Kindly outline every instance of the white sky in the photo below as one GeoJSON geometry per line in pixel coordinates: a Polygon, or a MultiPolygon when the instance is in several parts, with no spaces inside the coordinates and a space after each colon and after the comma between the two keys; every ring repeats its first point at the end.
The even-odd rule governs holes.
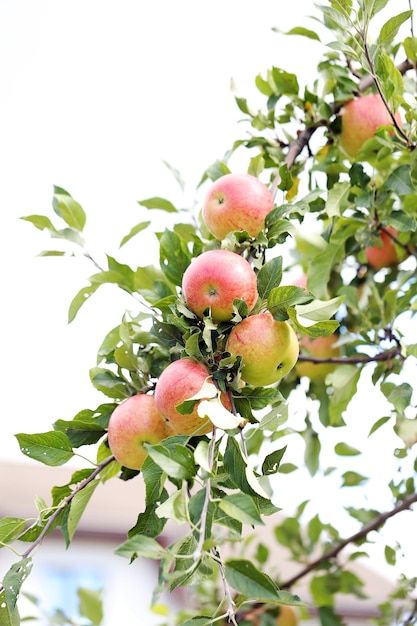
{"type": "MultiPolygon", "coordinates": [[[[102,287],[83,308],[74,323],[66,325],[69,302],[95,270],[86,259],[47,259],[35,257],[39,251],[59,245],[18,218],[33,213],[54,215],[51,206],[53,184],[66,188],[87,212],[86,238],[92,254],[101,262],[106,252],[134,266],[144,263],[155,254],[156,245],[149,237],[135,239],[119,252],[118,243],[134,224],[149,217],[136,201],[152,196],[164,196],[183,206],[192,205],[194,191],[204,169],[223,154],[246,131],[237,124],[242,117],[229,87],[232,77],[242,95],[255,105],[260,99],[253,83],[256,75],[275,65],[296,74],[311,85],[322,47],[303,38],[283,38],[270,30],[275,26],[285,31],[299,24],[314,29],[314,22],[304,17],[315,11],[312,0],[262,0],[257,3],[247,0],[154,0],[148,3],[135,0],[1,0],[0,9],[0,203],[2,218],[0,247],[3,289],[1,309],[1,378],[3,387],[0,453],[2,459],[22,460],[14,433],[48,431],[55,419],[71,419],[79,409],[94,408],[106,399],[91,387],[88,373],[104,334],[120,321],[123,310],[133,302],[114,287],[102,287]],[[161,161],[165,160],[179,170],[187,185],[185,197],[179,195],[176,182],[161,161]]],[[[403,0],[397,11],[408,9],[408,0],[403,0]]]]}

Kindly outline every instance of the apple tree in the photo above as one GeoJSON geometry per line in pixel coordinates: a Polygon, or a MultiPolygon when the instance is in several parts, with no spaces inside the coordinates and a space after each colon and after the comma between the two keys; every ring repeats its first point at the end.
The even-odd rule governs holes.
{"type": "MultiPolygon", "coordinates": [[[[16,564],[1,576],[0,624],[19,624],[18,599],[38,548],[52,530],[59,528],[68,546],[97,484],[111,480],[144,480],[146,497],[116,554],[128,559],[153,559],[159,562],[159,578],[152,602],[157,606],[162,593],[189,586],[190,602],[170,623],[200,626],[211,624],[276,624],[288,606],[296,607],[298,617],[307,617],[312,607],[323,625],[343,624],[335,600],[347,593],[362,601],[364,581],[351,570],[355,559],[366,556],[387,522],[415,506],[417,420],[413,387],[417,349],[414,319],[417,299],[416,262],[417,175],[416,160],[416,46],[411,5],[399,14],[395,0],[330,0],[319,5],[313,29],[300,25],[276,36],[315,40],[321,52],[316,73],[304,87],[290,67],[270,67],[254,81],[265,102],[257,111],[241,94],[235,100],[245,120],[245,130],[224,155],[206,168],[198,184],[199,205],[186,212],[159,194],[138,202],[146,217],[127,233],[120,245],[135,245],[152,230],[159,263],[132,268],[108,254],[105,268],[93,259],[95,271],[69,303],[70,323],[101,285],[110,283],[133,296],[131,310],[121,312],[120,324],[105,335],[89,377],[104,399],[98,407],[82,409],[71,419],[56,421],[48,432],[16,435],[22,453],[54,469],[81,452],[91,464],[75,472],[69,484],[53,488],[50,503],[40,503],[36,523],[16,517],[0,519],[0,546],[16,549],[16,564]],[[305,476],[337,486],[352,533],[345,533],[336,516],[321,515],[303,484],[305,476]],[[392,468],[391,478],[380,486],[359,446],[359,431],[365,423],[367,448],[374,459],[383,432],[392,468]],[[299,568],[291,577],[273,559],[273,546],[262,540],[263,527],[273,528],[272,538],[299,568]],[[358,505],[358,495],[369,484],[389,492],[390,507],[358,505]],[[381,395],[389,409],[369,410],[364,400],[358,413],[359,388],[381,395]],[[159,541],[168,520],[183,527],[178,539],[166,547],[159,541]],[[293,511],[285,510],[281,494],[294,488],[298,501],[293,511]],[[155,231],[152,215],[165,212],[173,224],[155,231]],[[296,584],[308,577],[309,599],[299,596],[296,584]],[[233,169],[235,155],[246,161],[246,172],[233,169]]],[[[47,250],[44,255],[86,254],[84,208],[65,188],[55,187],[52,201],[53,215],[29,215],[22,219],[64,244],[62,249],[47,250]]],[[[392,594],[379,607],[378,624],[417,622],[416,578],[402,573],[392,594]]],[[[401,536],[395,540],[375,542],[388,565],[394,565],[401,554],[401,536]]]]}

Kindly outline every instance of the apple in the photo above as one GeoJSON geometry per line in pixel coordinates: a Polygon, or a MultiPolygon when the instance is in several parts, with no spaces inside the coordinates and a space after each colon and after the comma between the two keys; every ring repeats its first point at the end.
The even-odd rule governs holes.
{"type": "Polygon", "coordinates": [[[217,249],[207,251],[194,258],[183,274],[182,285],[182,290],[185,301],[190,310],[194,312],[199,318],[203,318],[203,312],[210,307],[213,322],[229,321],[233,315],[233,301],[237,298],[244,300],[247,304],[249,311],[253,308],[258,299],[257,282],[256,274],[248,261],[238,254],[228,250],[217,249]]]}
{"type": "MultiPolygon", "coordinates": [[[[305,349],[310,356],[322,358],[336,357],[340,356],[340,347],[334,345],[339,337],[333,334],[332,335],[313,338],[305,336],[300,340],[300,347],[305,349]]],[[[299,376],[305,376],[313,380],[323,379],[336,368],[336,363],[317,363],[306,361],[299,361],[296,366],[296,371],[299,376]]]]}
{"type": "MultiPolygon", "coordinates": [[[[365,251],[368,263],[371,267],[377,270],[387,267],[391,267],[396,265],[405,258],[406,254],[404,250],[404,255],[399,256],[394,242],[388,233],[381,229],[380,234],[380,241],[373,246],[367,247],[365,251]]],[[[398,235],[398,231],[391,226],[387,226],[385,229],[395,237],[398,235]]]]}
{"type": "Polygon", "coordinates": [[[276,620],[276,626],[297,626],[299,620],[299,616],[294,607],[287,605],[280,605],[279,610],[278,616],[276,620]]]}
{"type": "MultiPolygon", "coordinates": [[[[200,391],[204,383],[210,376],[210,372],[204,363],[190,357],[185,357],[169,364],[163,371],[156,384],[155,391],[155,401],[157,409],[170,424],[175,433],[189,435],[201,435],[212,431],[212,422],[208,419],[203,419],[197,414],[198,405],[204,398],[196,403],[191,413],[183,415],[175,408],[182,403],[191,398],[200,391]]],[[[221,401],[226,408],[230,409],[230,402],[227,394],[221,394],[221,401]]]]}
{"type": "MultiPolygon", "coordinates": [[[[342,117],[342,128],[339,140],[342,148],[350,157],[356,157],[360,149],[365,142],[373,136],[380,126],[392,126],[392,120],[379,94],[368,94],[354,99],[348,102],[342,109],[340,113],[342,117]]],[[[399,126],[402,127],[402,120],[398,110],[395,114],[395,118],[399,126]]]]}
{"type": "Polygon", "coordinates": [[[116,460],[124,466],[131,469],[140,470],[148,453],[143,443],[155,444],[174,434],[170,426],[156,408],[155,399],[153,395],[139,393],[122,401],[113,412],[110,418],[108,426],[108,442],[110,449],[116,460]]]}
{"type": "Polygon", "coordinates": [[[299,344],[297,336],[291,325],[285,321],[276,321],[268,310],[267,312],[255,314],[244,319],[233,327],[227,340],[226,349],[233,356],[242,356],[242,368],[241,377],[243,381],[256,386],[265,386],[277,382],[287,374],[296,364],[299,353],[299,344]]]}
{"type": "Polygon", "coordinates": [[[230,231],[247,231],[252,237],[256,237],[265,226],[265,218],[274,207],[273,197],[268,187],[255,176],[245,173],[231,173],[218,178],[210,188],[203,202],[202,209],[202,219],[210,233],[221,241],[230,231]]]}

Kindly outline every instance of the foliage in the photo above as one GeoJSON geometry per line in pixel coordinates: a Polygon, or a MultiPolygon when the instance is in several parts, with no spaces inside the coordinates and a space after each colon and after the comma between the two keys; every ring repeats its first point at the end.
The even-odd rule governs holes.
{"type": "MultiPolygon", "coordinates": [[[[136,310],[122,315],[120,324],[105,335],[89,378],[105,398],[96,410],[82,409],[72,420],[58,420],[47,433],[16,435],[23,454],[52,467],[67,463],[82,447],[93,446],[93,466],[75,472],[69,484],[52,489],[51,504],[41,503],[36,522],[14,517],[0,519],[0,545],[26,545],[17,563],[4,575],[0,595],[0,624],[20,624],[16,601],[31,568],[34,549],[58,526],[68,546],[98,482],[112,480],[144,480],[147,498],[117,555],[130,559],[154,559],[160,563],[159,582],[153,596],[156,606],[163,591],[190,586],[196,601],[177,616],[176,624],[247,623],[272,624],[281,604],[295,605],[308,614],[303,600],[294,589],[298,581],[309,576],[310,594],[323,624],[340,624],[335,602],[342,593],[363,597],[363,581],[349,568],[356,558],[367,554],[369,533],[417,502],[415,491],[417,423],[412,384],[406,377],[410,362],[415,365],[417,346],[410,330],[416,308],[416,234],[417,200],[415,79],[408,79],[417,59],[417,40],[412,33],[412,10],[385,18],[375,41],[369,35],[371,25],[396,4],[387,0],[332,0],[319,7],[321,16],[313,30],[298,25],[285,35],[312,38],[323,46],[316,80],[302,89],[296,74],[274,66],[255,78],[258,91],[266,98],[264,108],[254,112],[247,100],[236,95],[237,105],[246,118],[247,134],[235,142],[224,158],[209,166],[200,179],[199,189],[231,170],[234,153],[247,150],[247,171],[263,179],[274,194],[275,206],[258,237],[235,231],[219,242],[208,233],[199,214],[176,208],[170,200],[156,196],[139,202],[148,215],[121,240],[121,247],[152,229],[152,211],[168,212],[175,224],[158,233],[159,265],[131,267],[108,255],[105,268],[95,263],[95,273],[73,298],[69,308],[70,323],[101,285],[110,283],[134,296],[136,310]],[[231,359],[224,346],[231,329],[249,313],[243,302],[236,299],[233,320],[214,324],[209,313],[201,321],[188,309],[181,292],[182,275],[195,256],[215,248],[225,248],[248,258],[256,271],[260,298],[257,310],[270,310],[276,320],[289,320],[299,335],[315,338],[336,333],[342,355],[328,359],[301,352],[300,361],[332,362],[336,368],[323,379],[300,379],[295,369],[277,385],[263,388],[240,385],[241,360],[231,359]],[[218,388],[230,395],[232,407],[246,425],[195,437],[175,435],[151,447],[141,472],[119,466],[107,446],[107,426],[113,410],[125,397],[153,391],[161,372],[174,359],[191,356],[206,363],[218,388]],[[393,509],[387,512],[353,506],[350,493],[368,480],[349,429],[356,429],[344,419],[362,381],[368,376],[390,405],[390,414],[375,414],[368,439],[381,429],[390,434],[396,467],[389,485],[393,509]],[[322,443],[328,429],[342,432],[334,450],[341,463],[340,482],[346,492],[347,512],[359,529],[349,537],[315,513],[309,516],[309,502],[303,498],[294,516],[277,517],[280,505],[272,479],[301,471],[287,454],[292,440],[303,440],[304,465],[312,476],[331,477],[338,469],[323,462],[322,443]],[[399,107],[404,115],[404,127],[382,128],[365,143],[356,159],[348,159],[340,147],[341,109],[353,96],[377,90],[392,113],[399,107]],[[394,242],[405,261],[377,272],[368,264],[365,252],[389,226],[397,229],[394,242]],[[299,567],[299,574],[290,578],[273,566],[273,546],[248,538],[252,528],[273,526],[274,539],[299,567]],[[158,541],[169,519],[187,527],[189,531],[166,547],[158,541]],[[302,413],[303,427],[293,425],[294,406],[302,413]],[[293,283],[302,273],[307,275],[307,291],[293,283]],[[236,543],[248,551],[237,558],[230,556],[236,543]],[[344,550],[343,562],[336,557],[344,550]]],[[[22,218],[77,253],[88,255],[84,240],[85,210],[64,188],[53,189],[53,216],[31,215],[22,218]]],[[[398,619],[417,620],[412,597],[416,581],[403,577],[392,597],[381,608],[379,624],[398,619]]],[[[385,547],[386,562],[394,565],[399,545],[385,547]]],[[[45,256],[63,255],[63,250],[47,250],[45,256]]]]}

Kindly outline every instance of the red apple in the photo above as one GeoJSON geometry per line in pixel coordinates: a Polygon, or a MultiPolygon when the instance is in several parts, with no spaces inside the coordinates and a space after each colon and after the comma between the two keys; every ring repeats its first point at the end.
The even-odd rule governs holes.
{"type": "Polygon", "coordinates": [[[241,356],[243,365],[241,374],[242,380],[252,385],[261,386],[273,384],[285,376],[296,364],[299,352],[299,344],[295,331],[287,321],[276,321],[269,311],[247,317],[237,324],[232,330],[227,341],[226,349],[233,356],[241,356]]]}
{"type": "MultiPolygon", "coordinates": [[[[403,258],[399,258],[398,252],[392,239],[384,230],[380,230],[380,241],[373,246],[367,247],[365,251],[368,263],[372,267],[377,270],[387,267],[396,266],[405,256],[405,250],[404,253],[403,258]]],[[[398,231],[391,226],[387,226],[385,229],[395,237],[398,235],[398,231]]]]}
{"type": "Polygon", "coordinates": [[[256,237],[265,226],[265,217],[274,207],[274,201],[271,193],[264,183],[254,176],[246,173],[231,173],[218,178],[209,189],[202,206],[202,218],[207,228],[217,239],[222,240],[230,231],[247,231],[252,237],[256,237]]]}
{"type": "MultiPolygon", "coordinates": [[[[373,136],[380,126],[392,126],[392,120],[379,94],[368,94],[349,101],[341,110],[342,120],[342,128],[340,136],[340,145],[349,156],[356,157],[360,149],[365,142],[373,136]]],[[[402,120],[399,112],[395,112],[395,118],[400,127],[402,125],[402,120]]]]}
{"type": "MultiPolygon", "coordinates": [[[[338,338],[338,336],[334,335],[311,338],[305,335],[300,342],[300,347],[313,357],[326,358],[340,356],[340,347],[334,345],[338,338]]],[[[299,376],[306,376],[312,380],[323,379],[336,368],[336,364],[332,363],[316,363],[308,361],[299,361],[296,366],[296,371],[299,376]]]]}
{"type": "Polygon", "coordinates": [[[240,255],[230,251],[217,249],[205,252],[193,259],[191,263],[184,272],[182,283],[183,295],[187,305],[198,317],[202,318],[205,310],[209,307],[214,322],[229,321],[233,315],[233,301],[237,298],[244,300],[248,304],[249,311],[253,308],[258,298],[256,274],[250,264],[240,255]]]}
{"type": "MultiPolygon", "coordinates": [[[[212,430],[212,422],[208,419],[202,419],[197,412],[199,401],[195,404],[192,413],[183,415],[175,409],[181,403],[191,398],[200,391],[206,379],[210,378],[210,373],[205,364],[190,357],[186,357],[173,362],[167,366],[158,379],[155,390],[155,400],[156,406],[165,419],[169,421],[172,428],[177,434],[194,435],[206,434],[212,430]]],[[[226,394],[222,394],[221,399],[226,408],[230,409],[230,402],[226,394]]]]}
{"type": "Polygon", "coordinates": [[[111,415],[108,426],[108,442],[112,453],[118,462],[130,469],[140,470],[148,453],[143,443],[155,444],[174,434],[170,426],[156,408],[154,395],[138,394],[125,400],[118,405],[111,415]]]}

